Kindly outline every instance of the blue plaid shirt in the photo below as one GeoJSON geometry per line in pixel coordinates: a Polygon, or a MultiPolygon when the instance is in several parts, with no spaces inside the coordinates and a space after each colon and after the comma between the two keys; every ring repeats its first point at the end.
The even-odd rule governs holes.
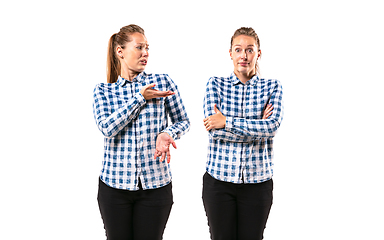
{"type": "Polygon", "coordinates": [[[131,82],[121,77],[116,82],[111,84],[103,83],[97,84],[94,90],[93,112],[97,126],[104,136],[104,156],[103,165],[100,176],[101,180],[111,187],[128,190],[138,190],[138,179],[140,178],[143,189],[152,189],[164,186],[171,182],[171,173],[170,166],[166,160],[160,163],[159,158],[154,159],[156,144],[156,138],[160,132],[167,132],[175,141],[189,130],[190,123],[177,87],[168,75],[162,74],[147,74],[143,71],[131,82]],[[145,85],[156,83],[155,89],[163,91],[170,90],[176,94],[163,98],[145,100],[140,91],[145,85]],[[172,124],[168,125],[168,116],[172,124]]]}
{"type": "Polygon", "coordinates": [[[226,119],[225,128],[209,130],[209,137],[208,156],[206,167],[207,172],[216,179],[223,181],[235,183],[260,183],[271,179],[273,175],[273,138],[281,123],[283,117],[282,86],[278,80],[264,79],[255,76],[244,84],[233,73],[227,78],[222,78],[214,77],[210,78],[208,82],[204,99],[204,115],[207,117],[215,114],[214,109],[215,103],[226,119]],[[274,106],[273,113],[268,119],[263,120],[263,111],[269,102],[274,106]]]}

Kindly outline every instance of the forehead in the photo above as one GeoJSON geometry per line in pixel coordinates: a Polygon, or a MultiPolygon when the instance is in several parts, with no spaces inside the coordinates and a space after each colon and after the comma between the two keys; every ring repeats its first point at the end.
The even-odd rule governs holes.
{"type": "Polygon", "coordinates": [[[147,39],[146,38],[143,34],[136,32],[132,34],[131,33],[130,37],[132,41],[130,42],[133,44],[144,44],[148,45],[147,39]]]}
{"type": "Polygon", "coordinates": [[[256,47],[256,42],[255,38],[254,38],[250,36],[243,35],[239,35],[233,39],[233,46],[252,46],[256,47]]]}

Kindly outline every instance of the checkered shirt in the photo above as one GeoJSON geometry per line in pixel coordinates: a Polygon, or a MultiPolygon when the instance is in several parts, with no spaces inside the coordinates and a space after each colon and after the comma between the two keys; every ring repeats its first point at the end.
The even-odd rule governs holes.
{"type": "Polygon", "coordinates": [[[162,74],[147,74],[143,71],[131,82],[119,76],[117,82],[112,84],[102,83],[96,85],[93,98],[93,112],[97,126],[104,136],[104,159],[100,176],[101,180],[111,187],[128,190],[138,190],[138,179],[140,178],[143,189],[155,189],[171,183],[171,169],[167,161],[159,162],[160,158],[154,159],[156,144],[156,138],[160,132],[167,132],[175,141],[189,130],[190,124],[188,117],[177,87],[168,75],[162,74]],[[144,86],[153,83],[157,84],[154,88],[162,91],[171,90],[176,94],[163,98],[145,100],[140,91],[144,86]],[[168,125],[168,117],[172,123],[168,125]]]}
{"type": "Polygon", "coordinates": [[[212,77],[208,80],[204,100],[204,115],[207,117],[215,114],[214,109],[215,103],[226,119],[225,128],[209,130],[209,141],[206,169],[209,174],[216,179],[223,181],[235,183],[260,183],[271,179],[273,175],[273,138],[281,123],[283,117],[282,86],[278,80],[260,78],[255,76],[244,84],[233,73],[227,78],[212,77]],[[263,120],[263,111],[269,102],[274,106],[273,113],[268,119],[263,120]]]}

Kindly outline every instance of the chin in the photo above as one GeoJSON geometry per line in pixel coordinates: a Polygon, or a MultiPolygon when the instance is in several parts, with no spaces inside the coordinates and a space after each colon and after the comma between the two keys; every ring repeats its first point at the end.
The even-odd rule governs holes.
{"type": "Polygon", "coordinates": [[[136,71],[141,73],[142,72],[145,70],[145,67],[138,67],[136,70],[136,71]]]}
{"type": "Polygon", "coordinates": [[[250,69],[248,68],[243,67],[235,69],[238,70],[236,71],[242,74],[246,74],[250,72],[250,69]]]}

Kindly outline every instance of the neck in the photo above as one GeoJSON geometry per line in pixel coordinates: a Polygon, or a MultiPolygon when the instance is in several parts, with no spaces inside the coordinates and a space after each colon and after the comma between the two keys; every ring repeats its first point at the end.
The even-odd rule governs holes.
{"type": "Polygon", "coordinates": [[[140,75],[140,72],[136,72],[128,69],[129,68],[121,68],[121,72],[120,75],[121,77],[130,81],[132,81],[139,73],[140,75]]]}
{"type": "Polygon", "coordinates": [[[248,81],[255,75],[256,75],[256,72],[255,71],[251,71],[247,73],[239,72],[235,70],[234,72],[237,77],[242,83],[246,83],[248,81]]]}

